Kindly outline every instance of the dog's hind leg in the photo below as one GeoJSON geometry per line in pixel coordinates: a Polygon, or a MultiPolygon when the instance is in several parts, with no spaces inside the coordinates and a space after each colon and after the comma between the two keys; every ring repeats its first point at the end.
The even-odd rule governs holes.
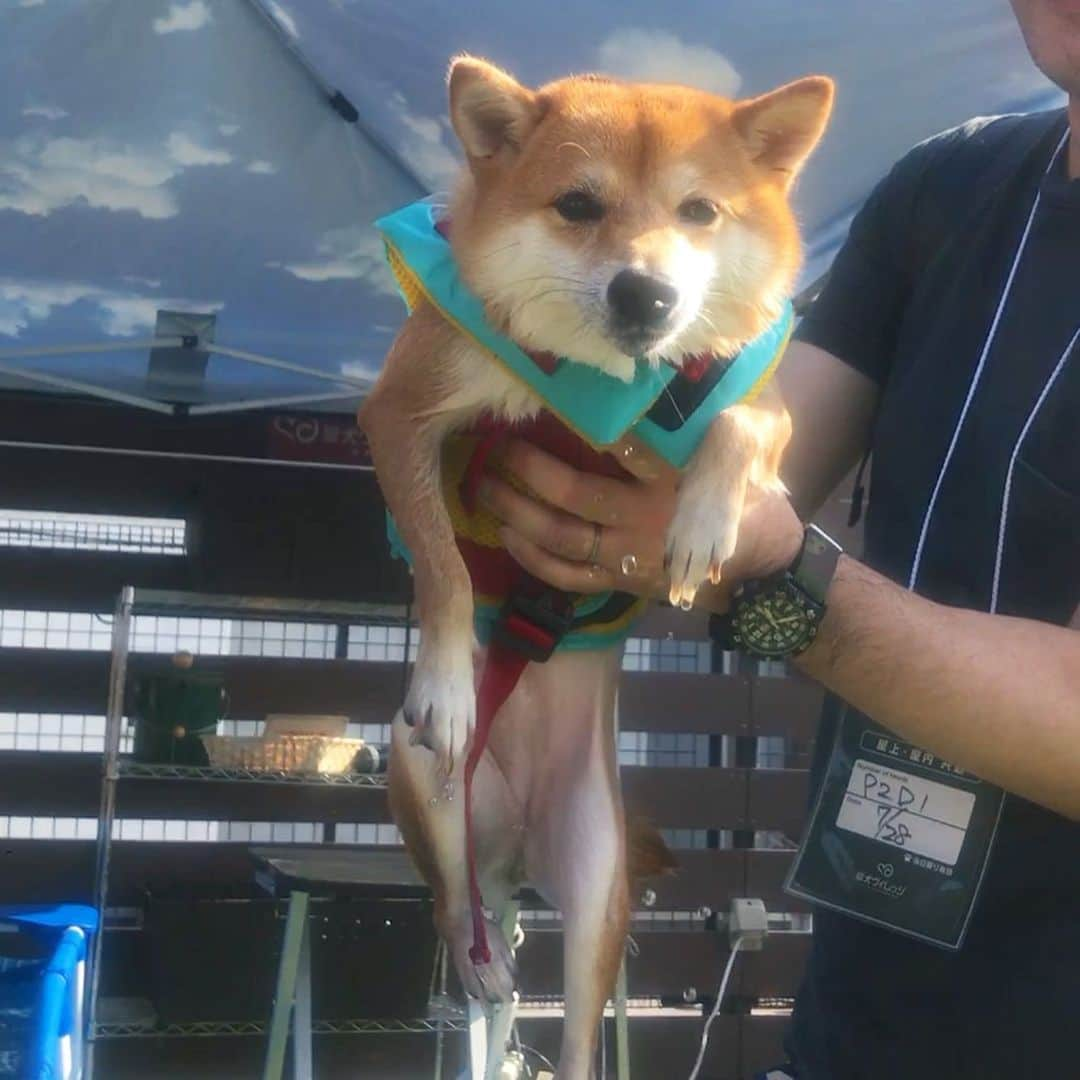
{"type": "Polygon", "coordinates": [[[599,789],[577,792],[563,825],[568,842],[577,845],[576,855],[568,847],[566,864],[563,868],[564,985],[565,1014],[557,1080],[588,1080],[591,1076],[598,1032],[605,1005],[612,993],[626,941],[629,912],[628,894],[621,830],[621,808],[602,798],[599,789]],[[573,824],[569,816],[578,814],[594,823],[587,829],[573,824]]]}
{"type": "MultiPolygon", "coordinates": [[[[411,731],[400,715],[394,720],[389,770],[389,791],[392,814],[415,864],[434,893],[436,927],[448,947],[464,989],[472,996],[493,1003],[509,1001],[515,985],[515,965],[511,951],[496,923],[489,920],[487,928],[492,961],[477,969],[467,955],[472,942],[471,910],[465,853],[464,799],[460,786],[452,798],[448,798],[435,755],[424,746],[410,744],[411,731]]],[[[506,905],[513,889],[508,873],[518,856],[512,845],[520,843],[520,833],[515,828],[504,778],[487,753],[478,764],[473,787],[473,811],[478,867],[485,906],[499,914],[506,905]]]]}
{"type": "Polygon", "coordinates": [[[619,658],[615,652],[558,656],[548,663],[546,686],[541,692],[549,719],[542,775],[534,776],[533,797],[544,805],[535,807],[526,848],[528,876],[563,913],[565,1016],[557,1080],[588,1080],[591,1076],[599,1024],[615,982],[626,939],[629,912],[624,819],[616,771],[614,731],[614,697],[619,658]]]}

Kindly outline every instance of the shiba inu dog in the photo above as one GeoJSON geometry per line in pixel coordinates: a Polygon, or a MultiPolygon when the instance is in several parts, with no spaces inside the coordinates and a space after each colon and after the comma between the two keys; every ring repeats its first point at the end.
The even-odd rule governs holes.
{"type": "MultiPolygon", "coordinates": [[[[563,79],[533,91],[485,61],[462,56],[449,69],[450,113],[468,162],[447,214],[450,251],[461,283],[479,301],[486,325],[530,357],[599,371],[613,391],[652,378],[722,368],[781,319],[798,270],[801,245],[788,197],[793,180],[823,132],[832,103],[832,82],[810,76],[753,99],[733,101],[681,86],[632,84],[590,75],[563,79]]],[[[474,727],[484,651],[473,636],[477,571],[463,558],[462,509],[447,471],[460,436],[492,422],[528,431],[550,408],[534,386],[510,370],[422,285],[361,415],[382,490],[412,564],[421,634],[418,658],[403,711],[395,721],[390,783],[393,812],[406,844],[435,893],[437,921],[467,992],[493,1002],[508,1000],[514,988],[513,958],[501,934],[492,927],[490,960],[474,964],[464,800],[445,796],[447,781],[461,776],[474,727]]],[[[526,879],[563,915],[565,1018],[559,1072],[561,1080],[590,1077],[597,1027],[617,974],[629,915],[629,879],[670,865],[670,856],[655,833],[628,838],[617,780],[614,713],[621,652],[617,646],[556,651],[546,663],[530,663],[505,703],[475,769],[472,836],[484,907],[496,917],[521,882],[526,879]]],[[[777,489],[780,459],[791,430],[787,415],[770,384],[713,416],[683,471],[668,547],[670,602],[688,607],[704,581],[717,581],[734,546],[746,491],[777,489]]],[[[606,399],[594,396],[580,408],[603,414],[606,399]]]]}

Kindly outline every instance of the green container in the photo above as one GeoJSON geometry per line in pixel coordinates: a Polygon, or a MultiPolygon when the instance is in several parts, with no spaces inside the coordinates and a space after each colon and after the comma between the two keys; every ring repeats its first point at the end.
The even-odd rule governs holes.
{"type": "Polygon", "coordinates": [[[134,759],[139,762],[157,764],[207,765],[209,760],[200,736],[216,733],[217,725],[225,710],[226,696],[221,678],[210,674],[186,672],[151,676],[139,681],[136,689],[134,715],[134,759]]]}

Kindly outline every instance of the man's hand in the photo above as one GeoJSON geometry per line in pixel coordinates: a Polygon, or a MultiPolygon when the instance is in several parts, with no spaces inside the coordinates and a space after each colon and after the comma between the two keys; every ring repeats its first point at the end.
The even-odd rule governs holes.
{"type": "MultiPolygon", "coordinates": [[[[634,476],[621,480],[582,473],[529,443],[509,443],[501,460],[537,497],[526,496],[491,474],[481,490],[484,502],[505,524],[501,534],[507,549],[528,572],[567,592],[588,593],[613,589],[653,597],[666,597],[669,585],[664,560],[666,534],[678,497],[678,474],[636,443],[623,443],[616,451],[619,461],[634,476]]],[[[745,579],[768,575],[792,563],[801,543],[803,528],[785,496],[750,494],[735,553],[722,570],[722,585],[701,590],[698,603],[707,609],[724,610],[732,587],[745,579]]]]}

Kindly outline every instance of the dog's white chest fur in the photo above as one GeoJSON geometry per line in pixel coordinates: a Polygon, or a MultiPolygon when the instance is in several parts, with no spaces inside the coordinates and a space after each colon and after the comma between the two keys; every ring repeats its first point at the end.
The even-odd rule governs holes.
{"type": "Polygon", "coordinates": [[[454,389],[443,402],[443,409],[463,422],[487,411],[497,418],[513,422],[534,417],[543,407],[542,399],[523,382],[508,371],[492,356],[463,337],[456,335],[453,340],[451,360],[454,389]]]}

